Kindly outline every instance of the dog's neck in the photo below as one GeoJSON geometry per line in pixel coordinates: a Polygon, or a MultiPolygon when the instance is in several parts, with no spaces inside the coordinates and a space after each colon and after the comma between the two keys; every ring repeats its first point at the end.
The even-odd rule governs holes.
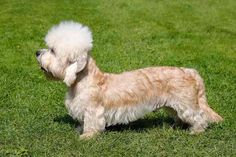
{"type": "Polygon", "coordinates": [[[84,70],[87,71],[88,75],[93,76],[101,77],[103,75],[103,71],[102,73],[96,64],[95,59],[94,61],[90,55],[88,58],[88,62],[84,70]]]}
{"type": "Polygon", "coordinates": [[[99,85],[104,83],[105,77],[104,73],[100,70],[96,64],[95,59],[94,61],[90,55],[88,58],[88,59],[86,67],[79,73],[77,74],[77,78],[74,84],[72,84],[70,88],[74,88],[84,79],[89,79],[94,83],[99,85]]]}

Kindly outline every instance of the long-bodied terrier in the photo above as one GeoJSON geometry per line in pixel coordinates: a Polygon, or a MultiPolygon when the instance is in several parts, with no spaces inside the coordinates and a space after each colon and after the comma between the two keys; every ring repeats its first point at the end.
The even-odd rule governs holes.
{"type": "Polygon", "coordinates": [[[209,107],[207,102],[203,80],[195,69],[168,67],[153,67],[140,69],[119,74],[111,74],[100,71],[95,62],[89,54],[92,48],[92,36],[89,28],[78,23],[70,21],[68,22],[63,22],[58,25],[51,28],[45,38],[48,49],[42,49],[36,52],[37,59],[42,69],[46,75],[64,81],[68,87],[68,92],[66,98],[65,103],[70,115],[81,123],[83,130],[81,137],[86,138],[91,137],[100,132],[104,131],[106,126],[118,124],[126,124],[141,118],[146,114],[161,108],[167,108],[175,118],[189,124],[191,133],[198,133],[203,132],[209,123],[224,120],[220,116],[209,107]]]}

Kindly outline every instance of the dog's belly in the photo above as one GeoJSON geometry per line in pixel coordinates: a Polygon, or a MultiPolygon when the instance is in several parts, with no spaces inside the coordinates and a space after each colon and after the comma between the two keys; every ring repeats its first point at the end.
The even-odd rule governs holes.
{"type": "Polygon", "coordinates": [[[105,110],[104,117],[105,115],[106,125],[109,126],[117,124],[126,124],[128,123],[136,120],[143,117],[144,115],[157,109],[161,107],[161,105],[159,105],[156,103],[149,103],[147,104],[143,103],[143,104],[123,106],[120,106],[112,108],[105,110]]]}

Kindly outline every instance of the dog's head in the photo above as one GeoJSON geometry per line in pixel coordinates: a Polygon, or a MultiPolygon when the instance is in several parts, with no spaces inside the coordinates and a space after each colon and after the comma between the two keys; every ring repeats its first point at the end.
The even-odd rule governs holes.
{"type": "Polygon", "coordinates": [[[41,49],[36,52],[36,56],[41,68],[47,76],[51,76],[54,78],[62,80],[69,86],[76,80],[77,74],[85,68],[88,60],[88,56],[90,51],[92,47],[92,36],[90,31],[88,27],[82,25],[71,21],[72,22],[63,22],[58,25],[51,28],[45,38],[46,45],[48,46],[48,49],[41,49]]]}

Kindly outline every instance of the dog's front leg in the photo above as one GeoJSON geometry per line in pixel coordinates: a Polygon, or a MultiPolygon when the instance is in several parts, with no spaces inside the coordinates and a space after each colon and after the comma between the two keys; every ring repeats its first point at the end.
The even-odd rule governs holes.
{"type": "Polygon", "coordinates": [[[83,130],[83,134],[79,136],[81,137],[79,138],[86,139],[93,137],[98,134],[105,130],[105,122],[104,111],[104,107],[100,105],[88,105],[85,111],[84,116],[83,130]]]}

